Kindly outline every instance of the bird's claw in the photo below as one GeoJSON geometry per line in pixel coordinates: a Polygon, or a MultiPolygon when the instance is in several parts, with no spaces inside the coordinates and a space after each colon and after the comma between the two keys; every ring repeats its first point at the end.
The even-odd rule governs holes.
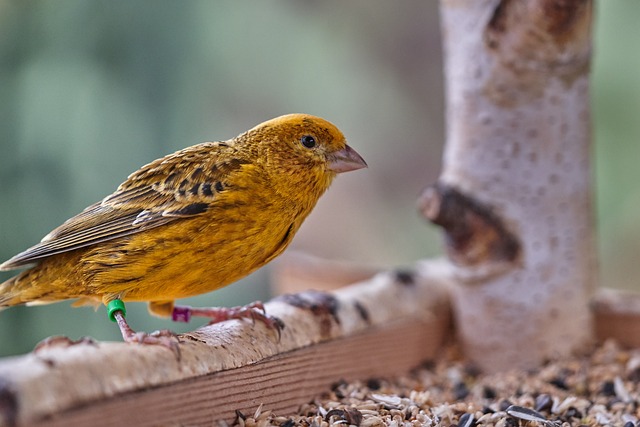
{"type": "Polygon", "coordinates": [[[180,360],[181,354],[179,345],[180,341],[177,334],[169,330],[159,330],[151,333],[141,332],[135,332],[125,338],[125,341],[129,343],[136,343],[146,345],[159,345],[168,348],[175,354],[177,359],[180,360]]]}
{"type": "Polygon", "coordinates": [[[264,321],[267,327],[268,328],[274,330],[276,333],[278,342],[280,342],[282,333],[282,331],[285,327],[285,325],[283,321],[279,318],[275,316],[266,316],[266,320],[264,321]]]}
{"type": "Polygon", "coordinates": [[[180,342],[178,334],[170,330],[166,329],[161,329],[163,330],[157,330],[147,335],[154,337],[163,337],[174,338],[176,342],[180,342]]]}
{"type": "Polygon", "coordinates": [[[260,301],[256,301],[254,302],[238,308],[251,309],[257,310],[261,312],[262,312],[263,315],[266,315],[266,310],[263,303],[260,301]]]}
{"type": "Polygon", "coordinates": [[[254,326],[257,320],[261,322],[270,330],[274,330],[277,336],[279,342],[281,338],[281,333],[285,326],[282,320],[274,316],[267,315],[264,306],[261,302],[254,302],[254,303],[239,307],[235,307],[228,309],[222,309],[226,311],[226,318],[221,320],[217,319],[212,320],[209,324],[213,324],[218,323],[223,320],[237,319],[240,320],[249,318],[254,326]]]}

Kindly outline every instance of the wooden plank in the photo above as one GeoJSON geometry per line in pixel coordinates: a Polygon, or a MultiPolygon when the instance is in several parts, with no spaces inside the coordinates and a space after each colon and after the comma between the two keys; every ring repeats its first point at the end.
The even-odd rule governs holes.
{"type": "Polygon", "coordinates": [[[349,380],[376,377],[388,377],[406,372],[423,361],[434,357],[442,342],[446,319],[441,317],[431,322],[407,318],[383,328],[378,328],[346,338],[330,341],[272,357],[258,363],[231,370],[224,371],[164,386],[115,397],[106,401],[56,414],[54,418],[29,424],[35,426],[59,427],[111,425],[155,426],[160,421],[167,424],[214,425],[216,420],[231,422],[236,418],[236,408],[245,414],[252,414],[260,404],[280,414],[289,414],[340,379],[349,380]]]}
{"type": "Polygon", "coordinates": [[[450,332],[448,293],[443,274],[435,264],[422,266],[419,271],[379,274],[368,281],[329,293],[309,292],[278,298],[266,304],[268,313],[280,317],[286,325],[280,341],[260,323],[253,326],[249,322],[231,321],[204,327],[181,336],[181,359],[165,348],[114,343],[81,344],[70,346],[53,346],[42,351],[0,361],[0,425],[40,426],[73,425],[152,425],[165,424],[212,425],[213,420],[233,420],[236,408],[249,413],[263,403],[278,411],[290,412],[337,380],[396,375],[434,356],[450,332]]]}
{"type": "Polygon", "coordinates": [[[602,289],[594,296],[592,307],[594,315],[595,330],[596,336],[599,341],[603,341],[607,339],[613,339],[623,346],[630,348],[640,348],[640,293],[636,292],[616,290],[612,289],[602,289]]]}

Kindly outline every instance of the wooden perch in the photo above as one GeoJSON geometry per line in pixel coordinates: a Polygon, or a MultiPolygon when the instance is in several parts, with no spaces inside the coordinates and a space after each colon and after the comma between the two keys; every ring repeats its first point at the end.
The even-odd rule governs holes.
{"type": "Polygon", "coordinates": [[[260,323],[232,321],[205,327],[180,336],[180,359],[166,348],[118,343],[84,343],[46,347],[42,350],[0,362],[0,426],[75,426],[126,425],[149,426],[162,424],[213,425],[216,420],[234,421],[236,409],[249,414],[263,403],[279,413],[289,413],[340,379],[350,380],[398,375],[433,357],[449,334],[450,323],[446,287],[436,261],[409,274],[381,273],[367,282],[342,289],[334,293],[310,292],[281,296],[266,304],[267,312],[283,320],[285,327],[280,340],[260,323]]]}

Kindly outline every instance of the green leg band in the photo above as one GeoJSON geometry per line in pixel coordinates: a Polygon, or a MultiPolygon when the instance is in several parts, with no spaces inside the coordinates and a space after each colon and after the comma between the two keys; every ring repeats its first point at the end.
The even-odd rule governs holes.
{"type": "Polygon", "coordinates": [[[116,322],[115,313],[115,312],[120,311],[121,311],[123,316],[126,316],[126,310],[125,305],[123,301],[119,299],[117,299],[110,301],[107,305],[108,317],[111,321],[116,322]]]}

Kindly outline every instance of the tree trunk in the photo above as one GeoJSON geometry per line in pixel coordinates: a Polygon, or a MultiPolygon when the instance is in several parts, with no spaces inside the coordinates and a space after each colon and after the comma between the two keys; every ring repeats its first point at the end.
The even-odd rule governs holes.
{"type": "Polygon", "coordinates": [[[447,108],[447,136],[442,173],[437,183],[425,190],[420,201],[424,215],[444,228],[448,254],[458,286],[452,291],[459,336],[469,357],[488,371],[512,367],[525,368],[536,366],[546,359],[576,351],[592,340],[593,334],[589,302],[596,280],[590,174],[590,151],[589,68],[591,49],[592,1],[585,0],[440,0],[444,46],[447,108]]]}

